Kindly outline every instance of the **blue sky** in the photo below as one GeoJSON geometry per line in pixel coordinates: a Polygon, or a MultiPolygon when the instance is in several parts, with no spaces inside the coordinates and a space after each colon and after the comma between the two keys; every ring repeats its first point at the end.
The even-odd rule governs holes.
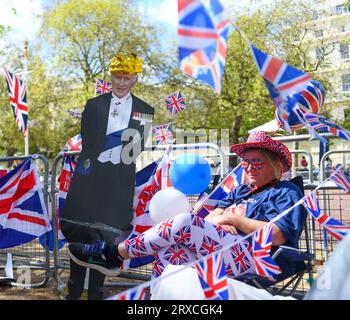
{"type": "MultiPolygon", "coordinates": [[[[0,39],[0,50],[5,46],[5,42],[15,42],[22,47],[26,37],[31,45],[36,38],[36,33],[40,26],[41,20],[40,18],[44,10],[44,7],[51,4],[57,0],[13,0],[11,1],[1,1],[0,20],[0,24],[11,27],[11,36],[4,39],[0,39]],[[12,10],[15,8],[16,14],[12,10]]],[[[136,0],[145,19],[165,26],[166,33],[162,35],[164,47],[176,41],[177,15],[177,0],[136,0]]],[[[232,6],[239,8],[246,6],[251,6],[255,3],[259,3],[260,6],[275,1],[273,0],[221,0],[224,6],[232,6]]],[[[0,67],[3,62],[0,57],[0,67]]]]}

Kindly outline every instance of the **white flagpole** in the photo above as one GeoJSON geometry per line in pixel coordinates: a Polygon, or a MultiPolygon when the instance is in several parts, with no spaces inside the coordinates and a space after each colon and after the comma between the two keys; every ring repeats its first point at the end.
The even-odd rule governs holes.
{"type": "MultiPolygon", "coordinates": [[[[28,46],[29,42],[28,39],[25,39],[24,42],[24,69],[25,67],[24,77],[23,81],[25,82],[27,93],[27,105],[28,103],[28,89],[27,82],[28,64],[28,46]]],[[[28,108],[27,125],[25,139],[25,156],[29,155],[29,106],[28,104],[28,108]]]]}

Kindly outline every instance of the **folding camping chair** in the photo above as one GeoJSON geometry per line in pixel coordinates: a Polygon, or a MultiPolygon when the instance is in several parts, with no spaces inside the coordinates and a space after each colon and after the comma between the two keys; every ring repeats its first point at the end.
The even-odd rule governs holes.
{"type": "MultiPolygon", "coordinates": [[[[310,246],[310,239],[307,224],[307,217],[306,208],[302,207],[305,212],[304,225],[304,231],[306,246],[306,251],[302,249],[298,249],[291,247],[282,245],[276,248],[272,255],[277,264],[282,260],[290,266],[290,270],[286,270],[275,277],[275,281],[271,281],[256,274],[249,274],[238,277],[235,279],[243,282],[261,289],[264,289],[274,295],[279,294],[286,294],[293,296],[305,274],[308,273],[310,281],[313,279],[312,271],[314,255],[311,253],[310,246]],[[284,281],[287,281],[280,287],[276,287],[275,285],[284,281]],[[291,286],[291,290],[287,288],[291,286]]],[[[303,179],[300,175],[290,180],[290,181],[297,185],[304,195],[304,188],[303,179]]],[[[297,294],[295,297],[298,298],[297,294]]]]}

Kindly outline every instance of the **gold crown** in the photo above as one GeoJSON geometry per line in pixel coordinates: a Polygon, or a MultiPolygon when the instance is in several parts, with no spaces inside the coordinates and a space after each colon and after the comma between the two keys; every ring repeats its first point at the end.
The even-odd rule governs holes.
{"type": "Polygon", "coordinates": [[[132,53],[125,57],[124,54],[120,53],[113,57],[109,65],[109,71],[112,73],[136,74],[142,72],[142,59],[138,57],[137,56],[136,54],[132,53]]]}

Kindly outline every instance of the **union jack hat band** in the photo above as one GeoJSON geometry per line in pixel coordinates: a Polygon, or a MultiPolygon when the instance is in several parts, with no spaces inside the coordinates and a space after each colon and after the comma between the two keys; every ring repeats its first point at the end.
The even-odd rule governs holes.
{"type": "Polygon", "coordinates": [[[291,154],[286,145],[278,141],[272,139],[270,135],[269,136],[266,132],[258,131],[250,134],[247,140],[247,142],[238,144],[231,146],[231,151],[235,152],[240,158],[244,157],[244,154],[247,149],[265,149],[270,151],[276,154],[280,159],[282,163],[283,167],[283,172],[289,171],[292,165],[292,159],[291,154]]]}

